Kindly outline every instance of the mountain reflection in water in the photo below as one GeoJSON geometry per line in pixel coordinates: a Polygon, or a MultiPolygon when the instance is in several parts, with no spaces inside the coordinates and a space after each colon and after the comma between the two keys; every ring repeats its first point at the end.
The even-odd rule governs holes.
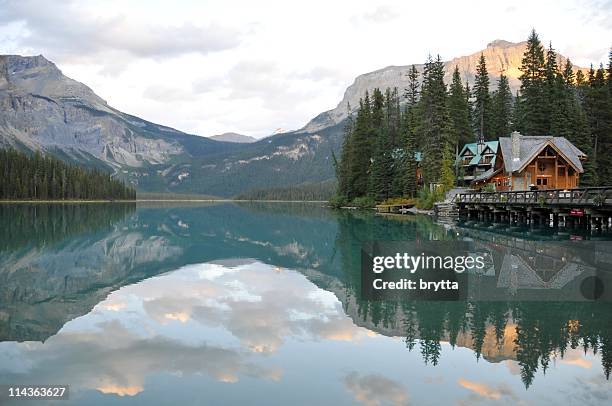
{"type": "Polygon", "coordinates": [[[442,226],[420,216],[389,219],[367,213],[333,212],[312,204],[244,204],[139,206],[114,204],[48,206],[0,205],[3,232],[0,245],[0,383],[70,384],[74,403],[106,404],[110,399],[146,403],[173,403],[173,395],[188,404],[198,404],[196,393],[213,403],[253,402],[258,403],[389,404],[422,403],[435,397],[436,402],[519,401],[542,403],[569,400],[593,405],[609,400],[612,363],[612,317],[609,303],[586,301],[540,302],[514,300],[451,302],[371,302],[360,298],[360,251],[363,240],[471,240],[493,253],[493,272],[477,280],[509,294],[508,298],[546,288],[577,290],[581,273],[565,276],[566,263],[552,260],[563,253],[585,269],[608,263],[607,252],[592,252],[583,261],[569,241],[570,236],[466,225],[442,226]],[[532,283],[509,287],[500,282],[510,258],[520,258],[526,269],[513,278],[532,283]],[[550,262],[529,263],[534,257],[529,250],[550,250],[550,262]]]}

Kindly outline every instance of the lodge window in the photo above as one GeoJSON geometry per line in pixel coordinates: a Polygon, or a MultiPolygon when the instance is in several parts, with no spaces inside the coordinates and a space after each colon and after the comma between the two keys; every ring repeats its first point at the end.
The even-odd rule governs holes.
{"type": "Polygon", "coordinates": [[[545,170],[545,165],[542,163],[541,162],[538,166],[539,171],[543,173],[545,170]]]}
{"type": "Polygon", "coordinates": [[[565,168],[561,167],[559,168],[558,169],[558,176],[565,176],[565,168]]]}
{"type": "Polygon", "coordinates": [[[547,185],[547,178],[537,178],[536,184],[538,185],[545,186],[547,185]]]}

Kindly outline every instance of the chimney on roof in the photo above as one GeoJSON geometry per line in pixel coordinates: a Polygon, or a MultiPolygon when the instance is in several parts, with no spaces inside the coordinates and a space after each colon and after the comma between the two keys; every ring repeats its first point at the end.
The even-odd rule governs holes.
{"type": "Polygon", "coordinates": [[[479,138],[477,145],[477,154],[480,155],[484,151],[485,147],[485,143],[483,139],[481,138],[479,138]]]}
{"type": "Polygon", "coordinates": [[[477,144],[477,154],[479,155],[484,151],[485,147],[485,143],[484,138],[481,131],[477,144]]]}
{"type": "Polygon", "coordinates": [[[516,161],[520,160],[520,145],[522,137],[522,135],[517,131],[515,131],[511,133],[511,144],[512,158],[515,162],[516,161]]]}

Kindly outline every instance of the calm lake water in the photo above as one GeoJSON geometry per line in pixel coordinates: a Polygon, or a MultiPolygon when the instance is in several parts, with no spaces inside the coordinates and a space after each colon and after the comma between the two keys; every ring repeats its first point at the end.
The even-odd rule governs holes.
{"type": "MultiPolygon", "coordinates": [[[[612,404],[612,330],[611,304],[586,300],[563,301],[475,300],[459,302],[384,302],[363,300],[360,293],[360,250],[362,242],[377,240],[470,240],[490,250],[493,260],[489,273],[478,278],[480,297],[494,289],[508,293],[508,298],[536,298],[545,288],[574,298],[585,268],[611,263],[612,250],[593,250],[575,267],[574,240],[584,238],[594,241],[611,240],[606,235],[584,236],[494,226],[438,225],[425,216],[386,218],[367,213],[334,212],[313,204],[227,204],[205,205],[93,205],[0,205],[0,384],[70,385],[70,399],[52,404],[100,405],[209,404],[303,405],[574,404],[612,404]]],[[[46,404],[21,400],[6,404],[46,404]]]]}

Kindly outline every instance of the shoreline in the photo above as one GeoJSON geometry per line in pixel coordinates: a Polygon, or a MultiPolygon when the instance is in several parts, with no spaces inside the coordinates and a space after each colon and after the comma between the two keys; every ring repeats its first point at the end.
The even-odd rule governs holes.
{"type": "Polygon", "coordinates": [[[0,204],[30,204],[34,203],[45,204],[70,204],[93,203],[130,203],[153,202],[205,202],[209,203],[214,202],[224,203],[229,202],[255,202],[262,203],[260,202],[269,203],[327,203],[327,201],[320,201],[312,200],[314,201],[292,200],[252,200],[230,199],[137,199],[135,200],[0,200],[0,204]]]}
{"type": "Polygon", "coordinates": [[[377,213],[378,215],[389,216],[394,216],[419,215],[425,215],[429,216],[434,217],[434,213],[435,214],[433,210],[420,209],[416,208],[411,208],[406,210],[407,213],[377,213]]]}

